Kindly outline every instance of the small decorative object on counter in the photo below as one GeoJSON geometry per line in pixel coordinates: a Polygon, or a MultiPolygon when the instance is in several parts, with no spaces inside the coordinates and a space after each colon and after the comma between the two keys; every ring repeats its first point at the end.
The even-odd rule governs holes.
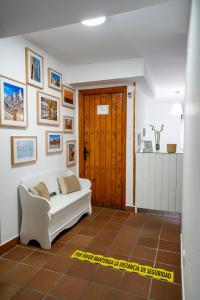
{"type": "Polygon", "coordinates": [[[144,152],[149,153],[149,152],[153,152],[152,141],[144,141],[144,152]]]}
{"type": "Polygon", "coordinates": [[[155,143],[156,151],[159,151],[160,149],[160,133],[163,131],[164,127],[163,123],[160,130],[156,130],[154,126],[150,124],[151,125],[149,125],[154,132],[155,138],[155,143]]]}
{"type": "Polygon", "coordinates": [[[167,144],[167,152],[170,153],[176,153],[176,150],[177,144],[167,144]]]}

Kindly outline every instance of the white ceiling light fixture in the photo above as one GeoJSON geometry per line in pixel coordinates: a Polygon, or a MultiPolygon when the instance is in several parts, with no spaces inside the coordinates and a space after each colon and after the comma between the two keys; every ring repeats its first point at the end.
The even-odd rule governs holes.
{"type": "Polygon", "coordinates": [[[103,24],[105,22],[106,18],[107,17],[104,16],[100,17],[92,19],[85,20],[81,21],[81,24],[88,26],[97,26],[103,24]]]}

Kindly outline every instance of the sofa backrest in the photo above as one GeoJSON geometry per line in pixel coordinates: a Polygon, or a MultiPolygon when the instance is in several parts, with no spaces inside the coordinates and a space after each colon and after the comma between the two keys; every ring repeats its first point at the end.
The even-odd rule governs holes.
{"type": "Polygon", "coordinates": [[[73,174],[74,173],[70,170],[64,169],[53,169],[55,170],[50,170],[32,175],[32,176],[27,178],[27,177],[21,180],[20,183],[21,183],[27,186],[34,186],[38,183],[40,182],[44,182],[46,184],[49,191],[51,193],[53,192],[60,193],[59,186],[57,180],[58,177],[63,176],[68,176],[73,174]]]}

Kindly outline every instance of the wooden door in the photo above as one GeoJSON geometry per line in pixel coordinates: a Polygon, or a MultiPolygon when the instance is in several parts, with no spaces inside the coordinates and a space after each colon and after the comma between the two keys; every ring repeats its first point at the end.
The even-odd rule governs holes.
{"type": "Polygon", "coordinates": [[[92,183],[92,204],[98,206],[121,208],[125,208],[125,195],[126,173],[126,109],[127,87],[116,87],[114,88],[87,90],[83,90],[79,92],[79,155],[80,177],[82,177],[90,179],[92,183]],[[98,114],[97,109],[99,105],[108,105],[108,114],[98,114]]]}

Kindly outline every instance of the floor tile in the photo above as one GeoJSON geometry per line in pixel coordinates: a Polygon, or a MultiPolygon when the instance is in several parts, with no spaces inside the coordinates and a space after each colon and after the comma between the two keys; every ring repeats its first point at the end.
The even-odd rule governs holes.
{"type": "Polygon", "coordinates": [[[31,290],[24,288],[23,288],[19,290],[12,299],[13,300],[39,300],[43,298],[44,294],[41,293],[36,291],[31,290]]]}
{"type": "Polygon", "coordinates": [[[26,256],[30,255],[33,251],[34,250],[27,248],[18,246],[14,248],[2,256],[5,258],[10,259],[15,261],[19,261],[23,260],[26,256]]]}
{"type": "Polygon", "coordinates": [[[153,239],[144,237],[139,237],[139,238],[137,242],[138,245],[147,247],[152,248],[157,248],[158,242],[158,240],[157,239],[153,239]]]}
{"type": "Polygon", "coordinates": [[[98,233],[97,238],[103,239],[112,240],[115,238],[118,233],[118,231],[111,230],[107,229],[104,229],[102,230],[98,233]]]}
{"type": "Polygon", "coordinates": [[[25,286],[28,288],[37,290],[44,293],[50,290],[56,283],[61,276],[59,273],[53,272],[46,270],[40,270],[27,282],[25,286]]]}
{"type": "Polygon", "coordinates": [[[135,295],[131,293],[120,290],[119,290],[115,293],[114,300],[145,300],[148,298],[140,297],[142,296],[135,295]]]}
{"type": "Polygon", "coordinates": [[[133,250],[132,255],[132,256],[137,257],[143,259],[154,261],[155,259],[156,253],[156,249],[146,247],[142,246],[136,245],[133,250]]]}
{"type": "Polygon", "coordinates": [[[92,282],[91,282],[88,287],[86,291],[85,291],[80,299],[83,300],[110,300],[112,299],[114,294],[114,290],[112,288],[92,282]]]}
{"type": "Polygon", "coordinates": [[[0,282],[0,299],[5,300],[3,299],[7,300],[12,298],[10,297],[13,297],[19,289],[20,287],[18,285],[6,283],[0,282]]]}
{"type": "Polygon", "coordinates": [[[159,249],[168,251],[177,252],[179,253],[180,251],[180,243],[176,242],[173,242],[164,240],[160,240],[159,245],[159,249]]]}
{"type": "Polygon", "coordinates": [[[69,258],[67,258],[55,255],[47,261],[47,263],[42,267],[45,269],[46,269],[57,272],[61,273],[65,273],[71,266],[73,263],[73,259],[69,258]]]}
{"type": "Polygon", "coordinates": [[[82,230],[81,228],[80,234],[81,234],[93,237],[97,235],[97,234],[102,230],[97,228],[87,227],[85,226],[82,230]]]}
{"type": "Polygon", "coordinates": [[[15,267],[4,276],[3,281],[3,282],[16,284],[18,285],[22,285],[30,279],[38,270],[37,268],[30,266],[22,264],[19,264],[15,267]]]}
{"type": "Polygon", "coordinates": [[[74,261],[73,263],[67,272],[67,274],[76,277],[81,278],[86,280],[90,280],[98,266],[99,265],[88,262],[76,260],[74,258],[73,262],[74,261]]]}
{"type": "Polygon", "coordinates": [[[161,250],[159,250],[157,254],[157,262],[159,262],[167,264],[176,266],[180,266],[180,254],[172,252],[165,251],[161,250]]]}
{"type": "Polygon", "coordinates": [[[1,258],[0,259],[0,281],[4,278],[5,274],[10,270],[16,265],[16,262],[14,261],[9,260],[1,258]]]}
{"type": "Polygon", "coordinates": [[[35,252],[31,254],[31,255],[24,259],[23,263],[26,264],[39,267],[43,266],[52,256],[53,258],[53,254],[48,253],[39,251],[35,251],[35,252]]]}
{"type": "Polygon", "coordinates": [[[130,273],[126,272],[123,277],[120,285],[120,289],[131,292],[131,293],[145,297],[147,297],[149,291],[151,279],[146,277],[141,276],[133,273],[130,273]]]}
{"type": "Polygon", "coordinates": [[[84,247],[84,248],[88,246],[91,242],[93,239],[93,237],[81,234],[77,234],[73,239],[71,242],[71,245],[73,245],[77,247],[84,247]]]}
{"type": "Polygon", "coordinates": [[[51,294],[55,296],[59,299],[59,298],[66,299],[74,300],[78,299],[83,292],[86,287],[88,282],[82,279],[76,278],[68,275],[64,275],[59,281],[55,287],[51,290],[51,294]]]}
{"type": "Polygon", "coordinates": [[[180,233],[176,231],[163,230],[161,234],[161,237],[159,237],[163,240],[166,240],[174,242],[179,242],[180,240],[180,233]]]}
{"type": "Polygon", "coordinates": [[[159,280],[153,280],[151,290],[150,298],[156,300],[181,300],[181,286],[176,284],[169,283],[159,280]]]}
{"type": "Polygon", "coordinates": [[[91,280],[97,283],[107,285],[111,287],[116,288],[118,287],[121,281],[122,275],[123,275],[123,271],[119,270],[116,270],[109,267],[100,266],[93,276],[91,280]]]}

